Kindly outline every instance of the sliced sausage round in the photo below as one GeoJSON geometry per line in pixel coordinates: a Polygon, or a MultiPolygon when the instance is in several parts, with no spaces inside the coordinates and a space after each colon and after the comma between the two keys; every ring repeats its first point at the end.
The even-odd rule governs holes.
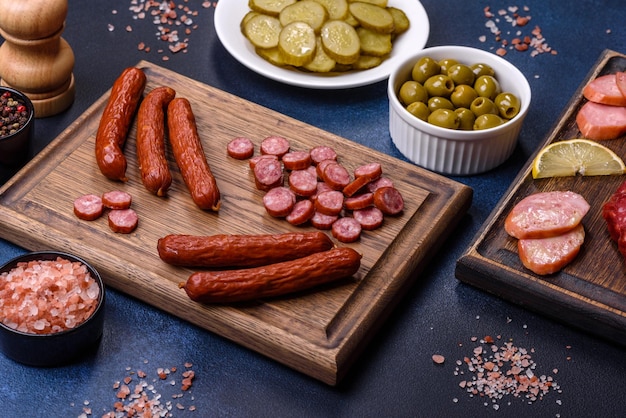
{"type": "Polygon", "coordinates": [[[290,149],[290,145],[289,141],[285,138],[280,136],[273,135],[263,139],[260,145],[260,150],[261,154],[268,155],[275,155],[280,158],[286,154],[290,149]]]}
{"type": "Polygon", "coordinates": [[[552,191],[535,193],[524,198],[515,205],[505,219],[504,227],[508,234],[518,239],[539,238],[544,238],[559,235],[569,231],[578,225],[590,208],[588,202],[579,194],[569,191],[552,191]]]}
{"type": "Polygon", "coordinates": [[[377,189],[374,193],[374,205],[386,215],[396,215],[402,212],[404,208],[404,202],[401,193],[394,187],[385,186],[377,189]]]}
{"type": "Polygon", "coordinates": [[[290,187],[296,195],[309,197],[316,194],[317,188],[317,178],[311,174],[308,170],[295,170],[290,173],[288,179],[288,183],[290,187]]]}
{"type": "Polygon", "coordinates": [[[293,225],[301,225],[305,223],[311,219],[315,213],[314,205],[312,201],[308,199],[304,199],[296,202],[292,210],[286,217],[286,221],[293,225]]]}
{"type": "Polygon", "coordinates": [[[375,192],[377,188],[386,187],[394,187],[392,180],[386,177],[381,177],[367,184],[367,190],[370,192],[375,192]]]}
{"type": "Polygon", "coordinates": [[[283,175],[283,171],[281,163],[277,158],[261,158],[256,161],[253,169],[256,187],[260,190],[267,191],[275,187],[282,186],[284,180],[283,175]]]}
{"type": "Polygon", "coordinates": [[[227,145],[227,154],[231,157],[240,160],[244,160],[250,158],[254,155],[254,144],[249,138],[245,137],[238,137],[231,140],[227,145]]]}
{"type": "Polygon", "coordinates": [[[103,193],[102,198],[102,202],[105,207],[111,209],[127,209],[131,206],[132,202],[132,196],[128,193],[124,191],[118,190],[114,190],[103,193]]]}
{"type": "Polygon", "coordinates": [[[289,188],[283,187],[275,187],[268,191],[263,198],[264,207],[269,214],[274,217],[286,217],[292,210],[296,202],[296,196],[289,188]]]}
{"type": "Polygon", "coordinates": [[[379,228],[383,223],[384,219],[384,215],[381,210],[375,207],[369,207],[363,209],[355,210],[353,213],[353,217],[360,223],[363,230],[373,230],[379,228]]]}
{"type": "Polygon", "coordinates": [[[348,171],[345,167],[340,164],[336,162],[331,162],[333,163],[326,164],[324,168],[321,176],[324,181],[335,190],[342,190],[349,184],[351,180],[350,175],[348,171]]]}
{"type": "Polygon", "coordinates": [[[340,214],[343,208],[343,204],[344,198],[343,193],[335,190],[330,190],[318,194],[315,200],[315,205],[316,211],[320,212],[324,214],[333,216],[340,214]]]}
{"type": "Polygon", "coordinates": [[[367,193],[362,193],[354,196],[345,198],[344,203],[345,208],[349,210],[357,210],[366,208],[374,204],[374,194],[369,192],[365,192],[367,193]]]}
{"type": "Polygon", "coordinates": [[[132,209],[123,209],[121,210],[113,210],[109,211],[108,216],[108,223],[111,230],[117,233],[121,233],[126,234],[133,232],[137,228],[138,224],[138,216],[136,212],[132,209]]]}
{"type": "Polygon", "coordinates": [[[374,180],[382,176],[382,167],[380,163],[376,163],[374,162],[357,167],[354,171],[355,178],[363,177],[367,177],[371,180],[374,180]]]}
{"type": "Polygon", "coordinates": [[[351,217],[343,217],[338,219],[332,224],[331,231],[332,235],[339,241],[345,243],[349,243],[357,241],[360,237],[362,229],[361,224],[355,219],[351,217]]]}
{"type": "Polygon", "coordinates": [[[311,224],[316,228],[322,230],[327,230],[331,229],[333,223],[339,219],[339,215],[327,215],[322,213],[316,210],[314,214],[310,220],[311,224]]]}
{"type": "Polygon", "coordinates": [[[93,194],[87,194],[74,199],[73,210],[75,215],[80,219],[89,221],[94,220],[98,218],[102,215],[104,208],[101,196],[93,194]]]}
{"type": "Polygon", "coordinates": [[[311,157],[309,152],[303,151],[291,151],[287,153],[281,158],[283,162],[285,170],[300,170],[307,169],[312,163],[311,157]]]}
{"type": "Polygon", "coordinates": [[[330,147],[326,146],[316,146],[310,150],[310,153],[313,164],[317,164],[325,160],[337,160],[337,154],[335,150],[330,147]]]}

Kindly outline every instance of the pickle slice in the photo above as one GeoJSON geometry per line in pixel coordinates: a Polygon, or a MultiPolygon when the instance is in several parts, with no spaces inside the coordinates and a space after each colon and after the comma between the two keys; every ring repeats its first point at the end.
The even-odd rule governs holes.
{"type": "Polygon", "coordinates": [[[251,10],[259,12],[265,14],[277,17],[282,9],[289,5],[293,4],[298,0],[249,0],[248,5],[251,10]]]}
{"type": "Polygon", "coordinates": [[[245,26],[248,21],[253,17],[257,15],[259,15],[259,13],[254,11],[249,11],[242,19],[240,23],[240,29],[241,31],[244,35],[245,37],[245,26]]]}
{"type": "Polygon", "coordinates": [[[356,28],[360,41],[362,54],[380,57],[390,54],[392,50],[391,34],[377,32],[363,27],[356,28]]]}
{"type": "Polygon", "coordinates": [[[349,11],[360,24],[363,27],[382,33],[392,33],[394,29],[394,21],[392,16],[388,10],[373,4],[360,2],[349,3],[349,11]]]}
{"type": "Polygon", "coordinates": [[[306,69],[313,72],[323,73],[332,71],[335,67],[336,61],[329,57],[324,50],[319,37],[316,37],[316,51],[312,61],[302,67],[306,69]]]}
{"type": "Polygon", "coordinates": [[[360,54],[360,41],[357,33],[354,27],[343,21],[339,20],[333,20],[325,23],[322,28],[320,36],[322,41],[322,45],[326,53],[339,64],[352,64],[357,60],[360,54]]]}
{"type": "Polygon", "coordinates": [[[306,23],[312,27],[317,35],[320,31],[322,26],[328,18],[328,13],[324,6],[317,2],[312,0],[302,0],[286,7],[280,12],[279,19],[282,25],[285,26],[292,22],[299,21],[306,23]]]}
{"type": "Polygon", "coordinates": [[[348,4],[347,0],[313,0],[324,6],[328,12],[330,20],[342,20],[346,18],[348,14],[348,4]]]}
{"type": "Polygon", "coordinates": [[[292,22],[282,29],[279,36],[278,48],[286,65],[302,66],[312,61],[316,47],[316,37],[313,28],[309,25],[303,22],[292,22]]]}
{"type": "Polygon", "coordinates": [[[258,55],[267,61],[274,65],[282,67],[286,65],[282,56],[277,46],[272,48],[256,48],[255,50],[258,55]]]}
{"type": "Polygon", "coordinates": [[[257,14],[247,20],[244,26],[244,34],[253,45],[257,48],[272,48],[278,46],[279,37],[282,27],[278,18],[263,14],[257,14]]]}
{"type": "Polygon", "coordinates": [[[387,7],[388,3],[388,0],[348,0],[349,3],[356,2],[360,2],[373,4],[383,8],[387,7]]]}
{"type": "Polygon", "coordinates": [[[407,31],[410,26],[410,22],[407,16],[403,10],[393,7],[388,7],[387,10],[392,16],[394,23],[394,27],[393,34],[398,35],[407,31]]]}
{"type": "Polygon", "coordinates": [[[377,56],[360,55],[358,60],[352,64],[352,70],[365,70],[370,69],[376,67],[382,63],[382,58],[377,56]]]}

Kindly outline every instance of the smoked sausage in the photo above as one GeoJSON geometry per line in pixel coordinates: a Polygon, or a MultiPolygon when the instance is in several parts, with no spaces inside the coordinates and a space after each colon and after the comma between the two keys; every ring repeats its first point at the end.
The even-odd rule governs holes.
{"type": "Polygon", "coordinates": [[[126,173],[127,161],[122,151],[136,110],[138,106],[146,84],[146,74],[140,69],[133,66],[124,70],[114,83],[111,92],[109,99],[101,117],[95,140],[95,151],[97,164],[103,175],[112,180],[127,181],[126,173]]]}
{"type": "Polygon", "coordinates": [[[191,300],[202,303],[227,303],[247,301],[261,298],[274,297],[304,290],[354,275],[360,268],[361,254],[351,248],[345,247],[339,247],[297,259],[263,266],[245,269],[212,271],[200,271],[192,274],[185,283],[180,284],[191,300]]]}
{"type": "Polygon", "coordinates": [[[220,192],[205,155],[197,130],[195,118],[189,101],[185,98],[174,98],[167,107],[167,118],[169,137],[175,159],[185,183],[196,205],[204,210],[218,211],[221,203],[220,192]]]}
{"type": "Polygon", "coordinates": [[[148,191],[159,196],[165,196],[172,182],[172,178],[166,157],[165,146],[165,109],[177,93],[171,87],[156,87],[146,95],[139,108],[137,118],[137,155],[142,182],[148,191]]]}
{"type": "Polygon", "coordinates": [[[157,246],[159,257],[168,264],[179,266],[219,268],[224,267],[249,267],[265,265],[290,260],[331,249],[334,245],[331,239],[322,232],[315,232],[249,235],[229,235],[223,234],[208,236],[200,236],[171,234],[159,239],[157,246]]]}

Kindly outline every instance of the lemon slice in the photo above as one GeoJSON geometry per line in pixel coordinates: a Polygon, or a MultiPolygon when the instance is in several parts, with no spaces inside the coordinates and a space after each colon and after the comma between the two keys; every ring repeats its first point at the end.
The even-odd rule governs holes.
{"type": "Polygon", "coordinates": [[[534,159],[532,167],[532,178],[562,177],[580,175],[584,176],[605,175],[617,175],[625,173],[626,167],[622,159],[611,150],[597,142],[585,139],[572,139],[553,143],[543,148],[534,159]]]}

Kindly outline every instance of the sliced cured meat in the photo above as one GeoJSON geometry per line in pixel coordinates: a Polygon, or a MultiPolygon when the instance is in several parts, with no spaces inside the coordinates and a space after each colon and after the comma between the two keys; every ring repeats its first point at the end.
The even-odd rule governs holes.
{"type": "Polygon", "coordinates": [[[288,179],[288,183],[290,187],[296,195],[309,197],[316,194],[317,188],[318,179],[307,170],[295,170],[290,173],[288,179]]]}
{"type": "Polygon", "coordinates": [[[355,178],[366,177],[371,180],[374,180],[378,178],[382,175],[382,167],[380,163],[370,163],[357,167],[354,171],[355,178]]]}
{"type": "Polygon", "coordinates": [[[302,170],[306,169],[311,166],[312,160],[309,152],[303,151],[290,151],[283,156],[282,159],[285,170],[302,170]]]}
{"type": "Polygon", "coordinates": [[[345,196],[350,197],[361,190],[371,182],[371,179],[366,176],[361,176],[356,178],[343,188],[343,192],[345,196]]]}
{"type": "Polygon", "coordinates": [[[395,187],[385,186],[377,189],[374,193],[374,205],[386,215],[396,215],[402,212],[404,208],[404,201],[400,192],[395,187]]]}
{"type": "Polygon", "coordinates": [[[296,196],[289,188],[283,187],[275,187],[268,191],[263,198],[264,207],[269,214],[274,217],[285,217],[290,214],[296,202],[296,196]]]}
{"type": "Polygon", "coordinates": [[[273,155],[258,155],[252,157],[248,160],[250,168],[254,170],[256,164],[259,160],[268,158],[269,159],[278,160],[278,157],[273,155]]]}
{"type": "Polygon", "coordinates": [[[280,158],[286,154],[290,149],[290,144],[288,140],[284,137],[278,136],[273,135],[265,138],[261,141],[260,148],[261,154],[268,155],[275,155],[280,158]]]}
{"type": "Polygon", "coordinates": [[[539,275],[546,275],[555,273],[561,270],[575,258],[579,251],[584,241],[585,233],[583,225],[579,224],[578,226],[563,234],[552,237],[533,239],[522,239],[518,241],[518,252],[523,265],[530,270],[539,275]]]}
{"type": "Polygon", "coordinates": [[[602,211],[603,218],[606,222],[609,233],[611,237],[618,245],[618,249],[622,255],[626,258],[626,182],[624,182],[603,206],[602,211]]]}
{"type": "Polygon", "coordinates": [[[618,88],[622,94],[622,95],[626,97],[626,72],[620,72],[616,73],[616,83],[618,88]]]}
{"type": "Polygon", "coordinates": [[[240,160],[244,160],[250,158],[254,155],[254,145],[252,141],[248,138],[244,137],[238,137],[231,140],[227,145],[227,154],[231,157],[240,160]]]}
{"type": "Polygon", "coordinates": [[[622,92],[618,86],[617,79],[617,75],[614,73],[600,76],[589,82],[583,89],[583,93],[584,97],[593,102],[607,105],[618,106],[626,106],[626,97],[622,92]]]}
{"type": "Polygon", "coordinates": [[[351,180],[350,175],[348,171],[345,167],[340,164],[336,162],[332,162],[325,165],[321,176],[323,181],[324,181],[332,188],[336,190],[341,190],[349,184],[351,180]]]}
{"type": "Polygon", "coordinates": [[[281,163],[277,158],[261,158],[257,160],[253,170],[256,186],[259,190],[266,191],[279,186],[282,186],[284,180],[283,175],[283,171],[281,163]]]}
{"type": "Polygon", "coordinates": [[[381,187],[394,187],[392,180],[386,177],[381,177],[379,178],[369,183],[368,182],[367,189],[369,192],[373,192],[377,189],[381,187]]]}
{"type": "Polygon", "coordinates": [[[374,197],[373,193],[367,192],[350,197],[344,198],[344,207],[349,210],[357,210],[366,208],[374,204],[374,197]]]}
{"type": "Polygon", "coordinates": [[[343,204],[344,198],[343,193],[335,190],[330,190],[318,194],[316,199],[314,203],[316,211],[328,215],[339,215],[343,208],[343,204]]]}
{"type": "Polygon", "coordinates": [[[571,230],[579,224],[590,208],[589,203],[580,195],[571,191],[552,191],[550,192],[541,192],[529,195],[517,203],[506,217],[504,226],[507,233],[512,236],[519,239],[542,238],[560,235],[571,230]]]}
{"type": "Polygon", "coordinates": [[[324,182],[323,181],[319,181],[318,180],[316,193],[312,196],[311,195],[311,200],[314,201],[316,200],[318,195],[326,191],[329,191],[334,190],[324,182]]]}
{"type": "Polygon", "coordinates": [[[383,223],[384,219],[384,215],[381,210],[375,207],[370,207],[368,208],[361,209],[353,211],[353,217],[360,223],[363,230],[373,230],[379,228],[383,223]]]}
{"type": "Polygon", "coordinates": [[[310,199],[305,199],[296,202],[291,212],[285,217],[286,221],[293,225],[301,225],[307,222],[312,218],[315,213],[314,203],[310,199]]]}
{"type": "Polygon", "coordinates": [[[98,218],[102,215],[104,208],[101,196],[93,194],[86,194],[75,199],[73,205],[73,210],[75,215],[80,219],[88,221],[94,220],[98,218]]]}
{"type": "Polygon", "coordinates": [[[129,193],[119,190],[114,190],[103,193],[102,198],[102,202],[104,207],[111,209],[127,209],[131,206],[132,202],[132,197],[129,193]]]}
{"type": "Polygon", "coordinates": [[[339,215],[327,215],[320,212],[317,210],[310,220],[311,224],[316,228],[322,230],[327,230],[331,229],[333,223],[339,219],[339,215]]]}
{"type": "Polygon", "coordinates": [[[136,212],[132,209],[123,209],[121,210],[113,210],[109,211],[108,216],[108,222],[110,229],[114,232],[119,233],[128,234],[132,232],[137,228],[138,224],[138,216],[136,212]]]}
{"type": "Polygon", "coordinates": [[[626,133],[626,107],[606,105],[588,101],[581,107],[576,116],[576,122],[579,130],[585,138],[593,140],[601,140],[614,139],[619,137],[626,133]]]}
{"type": "Polygon", "coordinates": [[[313,164],[316,165],[322,161],[327,160],[337,160],[337,154],[333,148],[326,146],[316,146],[310,150],[310,154],[313,164]]]}
{"type": "Polygon", "coordinates": [[[316,164],[316,172],[319,179],[324,180],[324,176],[323,178],[325,168],[328,164],[335,163],[336,163],[336,160],[329,159],[327,160],[323,160],[316,164]]]}
{"type": "Polygon", "coordinates": [[[351,217],[343,217],[338,219],[332,224],[331,231],[332,235],[339,241],[345,243],[351,243],[357,241],[360,237],[362,229],[361,225],[358,221],[351,217]]]}

